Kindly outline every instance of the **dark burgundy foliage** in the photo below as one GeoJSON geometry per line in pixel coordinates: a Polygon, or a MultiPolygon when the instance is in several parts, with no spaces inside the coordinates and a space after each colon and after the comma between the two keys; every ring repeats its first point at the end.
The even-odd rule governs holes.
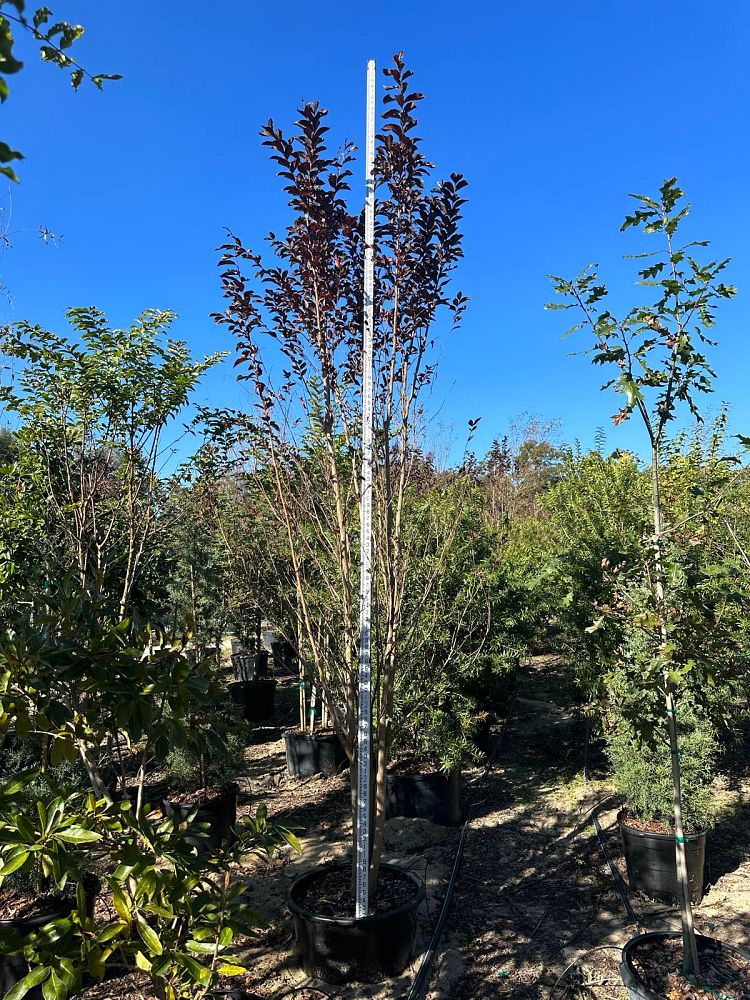
{"type": "MultiPolygon", "coordinates": [[[[269,256],[249,249],[233,233],[220,249],[223,291],[228,307],[214,319],[229,326],[239,348],[236,364],[247,369],[239,376],[254,381],[260,413],[267,428],[278,434],[286,404],[307,406],[310,380],[317,380],[328,395],[322,417],[355,425],[360,381],[363,301],[364,216],[360,208],[364,185],[350,192],[355,148],[350,142],[334,154],[327,148],[326,110],[316,102],[303,104],[290,137],[269,120],[260,133],[278,167],[293,217],[282,236],[268,234],[269,256]],[[281,372],[272,372],[261,349],[265,338],[273,339],[288,362],[281,372]]],[[[412,399],[434,376],[434,362],[430,360],[430,327],[440,307],[447,306],[458,324],[467,301],[463,295],[448,296],[449,277],[462,256],[461,213],[466,180],[458,173],[431,185],[432,165],[422,153],[415,112],[422,95],[410,89],[411,70],[406,69],[401,52],[384,72],[386,81],[381,128],[376,141],[375,347],[377,380],[376,405],[389,410],[385,397],[392,398],[407,382],[412,399]]]]}

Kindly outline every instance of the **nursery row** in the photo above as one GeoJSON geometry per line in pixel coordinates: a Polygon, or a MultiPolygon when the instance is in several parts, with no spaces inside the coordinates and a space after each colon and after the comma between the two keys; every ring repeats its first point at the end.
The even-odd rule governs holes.
{"type": "Polygon", "coordinates": [[[530,419],[497,438],[485,456],[473,455],[474,420],[460,461],[443,464],[427,417],[440,352],[435,333],[444,319],[459,324],[469,300],[451,284],[463,256],[462,215],[468,184],[459,172],[437,181],[418,134],[419,95],[400,53],[386,69],[381,128],[375,140],[373,248],[358,205],[349,205],[354,146],[329,149],[324,108],[306,102],[289,134],[270,121],[261,130],[287,197],[287,219],[260,254],[230,234],[218,258],[225,308],[214,317],[235,344],[235,367],[252,403],[248,411],[200,406],[201,381],[224,357],[193,358],[186,344],[168,337],[173,314],[149,309],[123,331],[94,308],[71,308],[68,337],[22,322],[3,332],[2,349],[11,376],[0,392],[7,428],[0,433],[0,728],[3,737],[0,797],[0,931],[7,998],[60,1000],[136,970],[158,1000],[214,993],[245,972],[242,949],[265,931],[248,887],[276,876],[290,853],[303,847],[293,818],[274,816],[243,779],[246,751],[283,728],[288,773],[298,783],[320,773],[348,774],[350,815],[333,823],[354,850],[316,857],[290,888],[298,964],[322,983],[398,976],[410,962],[414,927],[430,884],[388,859],[387,823],[402,816],[455,827],[465,820],[460,775],[481,759],[509,706],[519,665],[541,648],[563,654],[570,707],[604,745],[622,808],[619,823],[631,886],[679,907],[681,934],[628,943],[621,971],[632,997],[691,997],[698,985],[737,999],[750,994],[749,959],[727,943],[696,935],[693,909],[701,900],[706,837],[720,806],[715,774],[746,719],[750,654],[750,482],[743,436],[730,436],[725,408],[704,421],[700,406],[715,377],[708,359],[718,308],[736,293],[704,242],[682,237],[689,207],[673,177],[652,197],[639,195],[621,227],[644,244],[633,245],[639,301],[616,317],[603,281],[591,266],[571,279],[554,276],[555,308],[575,311],[572,332],[609,376],[604,388],[616,394],[615,428],[632,419],[641,431],[640,451],[610,450],[603,432],[592,450],[563,445],[555,425],[530,419]],[[164,442],[189,410],[194,455],[164,442]],[[373,371],[363,372],[362,310],[372,306],[373,371]],[[377,294],[366,295],[365,256],[377,294]]]}

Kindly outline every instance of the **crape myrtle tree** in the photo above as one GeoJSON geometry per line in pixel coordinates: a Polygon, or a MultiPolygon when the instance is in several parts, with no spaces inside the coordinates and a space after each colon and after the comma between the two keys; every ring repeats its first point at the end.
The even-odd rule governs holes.
{"type": "Polygon", "coordinates": [[[97,308],[78,308],[67,311],[74,337],[55,334],[23,322],[9,329],[0,343],[0,351],[10,363],[5,384],[0,387],[0,403],[14,428],[17,459],[8,474],[16,493],[24,497],[33,492],[35,509],[42,527],[38,562],[48,580],[59,580],[73,566],[81,587],[106,592],[123,617],[132,612],[134,586],[159,535],[166,530],[164,465],[171,453],[164,441],[165,431],[186,405],[204,373],[221,358],[217,355],[195,361],[184,343],[167,337],[173,313],[147,309],[128,329],[113,329],[97,308]]]}
{"type": "MultiPolygon", "coordinates": [[[[293,607],[299,639],[313,667],[334,724],[354,768],[356,747],[360,476],[364,226],[358,196],[349,196],[355,148],[349,142],[337,154],[327,149],[326,111],[314,102],[302,105],[293,133],[288,136],[270,120],[261,133],[282,178],[292,216],[282,235],[270,234],[267,255],[245,248],[239,238],[231,235],[220,262],[227,307],[218,317],[236,337],[240,378],[249,380],[256,397],[254,459],[266,485],[266,505],[287,545],[293,607]]],[[[414,90],[401,52],[384,71],[386,82],[382,123],[376,141],[374,448],[373,522],[374,625],[373,629],[375,781],[371,880],[375,883],[383,841],[386,794],[386,769],[396,675],[405,631],[405,589],[408,572],[406,509],[424,395],[434,378],[433,324],[441,311],[449,312],[457,324],[465,306],[464,296],[449,293],[449,280],[462,255],[461,212],[466,181],[459,173],[435,183],[418,135],[416,113],[422,95],[414,90]]]]}
{"type": "Polygon", "coordinates": [[[548,308],[579,310],[583,317],[568,333],[585,327],[593,334],[592,363],[614,368],[614,375],[602,388],[614,388],[624,403],[613,419],[616,426],[636,414],[644,428],[650,448],[651,507],[653,534],[648,543],[647,604],[632,608],[646,635],[656,637],[652,657],[640,659],[638,672],[630,675],[630,684],[661,690],[672,763],[677,875],[680,882],[685,974],[697,975],[699,964],[687,873],[680,784],[681,773],[676,720],[679,689],[686,684],[695,692],[712,685],[715,663],[697,656],[688,643],[680,642],[679,602],[671,601],[671,528],[663,517],[661,477],[666,435],[671,423],[684,408],[700,419],[699,396],[711,391],[714,374],[704,351],[715,343],[709,337],[718,303],[735,295],[735,289],[720,279],[729,260],[698,261],[698,253],[709,244],[705,241],[677,242],[679,228],[689,211],[675,177],[665,181],[656,198],[634,194],[638,207],[624,219],[622,230],[633,228],[662,239],[662,248],[637,254],[633,258],[645,261],[638,271],[640,286],[653,291],[653,299],[630,309],[619,320],[607,307],[607,290],[593,264],[572,280],[551,276],[556,292],[567,299],[548,308]]]}

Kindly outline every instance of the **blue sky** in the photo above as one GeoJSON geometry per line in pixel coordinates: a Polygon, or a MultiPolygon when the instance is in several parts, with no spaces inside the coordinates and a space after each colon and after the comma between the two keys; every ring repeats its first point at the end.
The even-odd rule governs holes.
{"type": "MultiPolygon", "coordinates": [[[[728,400],[734,429],[750,434],[750,339],[750,132],[748,128],[750,5],[738,0],[708,4],[687,0],[531,0],[525,4],[404,0],[365,4],[225,0],[220,4],[56,0],[55,13],[88,28],[77,54],[87,69],[124,74],[101,94],[88,87],[74,94],[59,70],[38,64],[22,38],[18,47],[29,59],[2,111],[3,137],[25,152],[21,184],[0,186],[13,199],[13,230],[45,226],[65,236],[59,248],[45,246],[31,233],[18,233],[0,268],[14,302],[0,304],[3,318],[26,318],[60,331],[66,306],[96,304],[120,325],[148,306],[173,308],[181,317],[174,331],[198,353],[232,349],[226,331],[210,322],[209,313],[221,305],[215,249],[228,225],[253,246],[286,219],[280,186],[256,133],[269,116],[288,126],[300,101],[318,98],[329,110],[335,138],[363,141],[365,64],[370,55],[383,65],[402,48],[426,99],[421,118],[426,150],[443,173],[460,169],[470,180],[464,264],[456,285],[472,298],[461,333],[447,340],[433,401],[445,434],[462,441],[469,418],[482,417],[476,445],[480,451],[522,411],[562,420],[562,436],[591,444],[597,427],[607,425],[610,446],[639,447],[637,428],[610,428],[617,401],[598,392],[601,373],[568,353],[577,345],[560,337],[565,317],[542,309],[550,294],[547,272],[568,275],[595,259],[624,303],[631,292],[631,268],[620,257],[638,247],[618,231],[632,191],[654,192],[665,177],[676,174],[694,205],[688,235],[712,240],[715,254],[734,258],[729,276],[741,293],[719,316],[715,406],[728,400]]],[[[244,403],[229,363],[206,380],[203,402],[244,403]]]]}

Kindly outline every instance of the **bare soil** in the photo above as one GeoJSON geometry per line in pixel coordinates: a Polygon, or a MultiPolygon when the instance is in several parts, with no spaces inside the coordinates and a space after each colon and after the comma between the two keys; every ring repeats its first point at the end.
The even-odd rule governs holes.
{"type": "Polygon", "coordinates": [[[13,888],[6,887],[0,890],[0,920],[9,920],[26,919],[48,913],[54,913],[60,910],[62,903],[61,896],[29,896],[13,888]]]}

